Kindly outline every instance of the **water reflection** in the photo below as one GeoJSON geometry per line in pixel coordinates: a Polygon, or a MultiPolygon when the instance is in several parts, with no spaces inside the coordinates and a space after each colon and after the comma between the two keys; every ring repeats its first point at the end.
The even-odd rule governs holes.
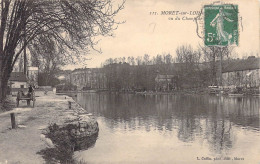
{"type": "MultiPolygon", "coordinates": [[[[149,133],[154,133],[165,139],[168,135],[172,138],[176,137],[182,143],[201,145],[205,151],[209,151],[209,154],[214,154],[224,155],[228,154],[231,149],[235,150],[236,146],[240,145],[238,136],[237,135],[246,131],[250,131],[254,135],[259,136],[259,98],[237,98],[206,96],[167,95],[150,95],[146,96],[126,94],[95,94],[80,94],[77,96],[77,100],[87,111],[97,115],[104,126],[109,132],[111,135],[119,132],[127,135],[129,131],[140,134],[141,133],[145,136],[149,136],[149,133]]],[[[132,140],[133,143],[138,141],[132,140]]],[[[103,131],[101,127],[99,131],[103,131]]]]}

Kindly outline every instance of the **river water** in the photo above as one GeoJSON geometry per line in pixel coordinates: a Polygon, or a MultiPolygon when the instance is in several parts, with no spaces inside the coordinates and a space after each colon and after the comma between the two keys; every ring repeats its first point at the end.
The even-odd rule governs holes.
{"type": "Polygon", "coordinates": [[[253,163],[260,164],[260,108],[260,103],[259,98],[255,97],[247,98],[242,98],[193,95],[145,95],[97,93],[79,93],[77,96],[78,103],[89,112],[94,114],[97,118],[100,130],[97,139],[93,145],[86,150],[75,153],[76,157],[90,163],[203,163],[253,163]]]}

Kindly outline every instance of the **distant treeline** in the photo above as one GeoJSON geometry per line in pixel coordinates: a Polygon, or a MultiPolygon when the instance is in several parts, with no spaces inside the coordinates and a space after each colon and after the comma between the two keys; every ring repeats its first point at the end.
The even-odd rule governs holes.
{"type": "Polygon", "coordinates": [[[175,58],[173,58],[171,54],[167,54],[162,55],[158,54],[158,55],[151,58],[148,54],[146,54],[142,56],[139,56],[135,58],[132,56],[125,58],[127,57],[111,58],[107,59],[104,63],[104,67],[106,65],[113,64],[118,63],[116,64],[128,63],[130,65],[149,65],[162,64],[166,64],[175,63],[175,58]]]}
{"type": "Polygon", "coordinates": [[[225,54],[230,54],[230,49],[226,48],[222,49],[201,48],[197,50],[193,50],[191,46],[179,46],[176,51],[176,57],[174,57],[170,54],[158,55],[154,57],[151,57],[147,54],[140,56],[136,58],[132,57],[123,57],[106,60],[103,66],[108,82],[108,88],[111,90],[155,90],[157,84],[155,78],[159,75],[172,75],[175,87],[174,89],[193,88],[202,87],[210,85],[217,83],[217,66],[216,62],[219,54],[221,53],[225,58],[229,56],[225,54]]]}

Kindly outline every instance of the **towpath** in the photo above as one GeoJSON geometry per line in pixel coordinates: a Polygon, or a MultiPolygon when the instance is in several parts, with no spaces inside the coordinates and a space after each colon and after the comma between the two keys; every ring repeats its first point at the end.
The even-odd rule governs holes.
{"type": "MultiPolygon", "coordinates": [[[[19,108],[14,110],[20,110],[24,112],[15,113],[15,116],[17,127],[16,129],[11,129],[11,123],[10,114],[0,114],[0,164],[19,163],[30,164],[45,163],[42,157],[36,153],[48,146],[41,140],[40,136],[42,132],[49,124],[54,123],[58,123],[68,116],[65,111],[68,109],[68,101],[74,101],[68,96],[55,95],[49,92],[47,96],[42,94],[36,98],[36,104],[34,108],[27,106],[26,102],[20,102],[19,108]]],[[[15,100],[14,96],[12,100],[15,100]]]]}

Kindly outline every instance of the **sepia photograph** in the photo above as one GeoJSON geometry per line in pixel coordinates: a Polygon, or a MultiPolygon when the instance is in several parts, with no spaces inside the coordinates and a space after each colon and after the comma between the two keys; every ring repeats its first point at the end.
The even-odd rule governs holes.
{"type": "Polygon", "coordinates": [[[260,164],[260,0],[88,0],[0,0],[0,164],[205,164],[260,164]]]}

